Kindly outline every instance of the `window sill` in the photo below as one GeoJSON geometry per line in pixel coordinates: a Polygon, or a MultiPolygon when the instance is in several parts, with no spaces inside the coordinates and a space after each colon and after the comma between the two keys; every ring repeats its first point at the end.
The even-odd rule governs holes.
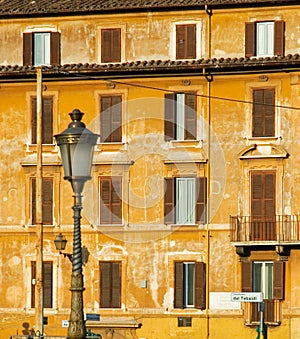
{"type": "Polygon", "coordinates": [[[169,143],[174,147],[198,147],[202,148],[203,146],[203,140],[170,140],[169,143]]]}
{"type": "Polygon", "coordinates": [[[125,143],[121,142],[109,142],[105,143],[100,143],[96,145],[96,151],[119,151],[124,147],[125,143]]]}
{"type": "MultiPolygon", "coordinates": [[[[57,153],[57,148],[55,144],[43,144],[42,147],[42,152],[57,153]]],[[[37,152],[37,144],[26,144],[26,152],[31,152],[29,153],[37,152]]]]}

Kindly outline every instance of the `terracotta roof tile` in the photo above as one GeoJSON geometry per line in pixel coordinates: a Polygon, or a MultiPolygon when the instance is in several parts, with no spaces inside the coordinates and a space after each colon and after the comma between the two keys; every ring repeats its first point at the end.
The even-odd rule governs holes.
{"type": "MultiPolygon", "coordinates": [[[[212,74],[225,73],[229,74],[253,72],[253,71],[264,72],[298,71],[300,66],[300,54],[290,54],[283,57],[249,58],[221,58],[190,60],[186,61],[174,60],[149,60],[110,64],[87,64],[89,63],[68,64],[57,66],[43,66],[43,73],[45,78],[57,78],[95,75],[99,77],[137,76],[141,76],[154,74],[169,75],[167,74],[194,73],[201,74],[204,70],[212,74]]],[[[5,79],[22,77],[29,78],[35,78],[36,70],[35,66],[4,65],[0,66],[0,79],[4,81],[5,79]]]]}
{"type": "Polygon", "coordinates": [[[287,4],[295,4],[300,3],[296,0],[280,0],[278,1],[272,0],[202,0],[0,0],[0,17],[28,16],[57,15],[83,13],[89,13],[93,12],[104,13],[108,11],[155,10],[170,8],[175,8],[186,7],[195,8],[207,5],[214,7],[234,6],[257,5],[268,5],[272,4],[277,6],[287,4]]]}

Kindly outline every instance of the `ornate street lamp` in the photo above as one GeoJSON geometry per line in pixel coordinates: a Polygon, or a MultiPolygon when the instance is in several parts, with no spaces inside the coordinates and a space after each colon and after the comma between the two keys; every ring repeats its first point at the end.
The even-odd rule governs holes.
{"type": "Polygon", "coordinates": [[[82,193],[85,182],[90,179],[93,150],[99,136],[89,131],[81,120],[84,113],[77,109],[75,109],[69,114],[72,120],[67,129],[60,134],[54,136],[60,149],[64,171],[64,179],[70,181],[74,194],[74,204],[73,208],[74,214],[74,234],[73,243],[72,266],[71,285],[70,289],[71,293],[71,309],[68,333],[68,339],[81,339],[85,338],[86,332],[83,309],[83,295],[84,287],[82,269],[81,228],[80,224],[82,204],[82,193]]]}

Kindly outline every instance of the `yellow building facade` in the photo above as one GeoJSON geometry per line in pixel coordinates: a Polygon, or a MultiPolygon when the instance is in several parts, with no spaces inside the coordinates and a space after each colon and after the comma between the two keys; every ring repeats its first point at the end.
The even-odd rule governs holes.
{"type": "Polygon", "coordinates": [[[137,4],[119,2],[96,4],[86,0],[78,6],[69,7],[66,1],[21,4],[8,2],[0,3],[0,107],[1,117],[0,292],[0,338],[32,334],[36,328],[36,311],[35,302],[37,233],[36,216],[37,143],[36,136],[37,66],[41,66],[43,95],[42,196],[43,203],[44,331],[46,336],[66,336],[71,303],[70,280],[72,267],[70,261],[55,249],[54,240],[60,232],[68,241],[65,253],[72,253],[73,232],[72,191],[69,183],[65,181],[60,154],[53,137],[65,129],[70,121],[68,113],[77,108],[84,112],[83,121],[90,130],[101,135],[94,150],[91,180],[85,184],[81,225],[84,254],[84,309],[87,329],[105,338],[164,339],[203,339],[255,338],[260,320],[259,303],[232,301],[232,293],[248,296],[261,292],[264,302],[264,319],[269,339],[297,338],[300,334],[299,262],[300,258],[299,191],[299,117],[300,102],[298,5],[286,0],[277,5],[274,1],[239,1],[225,2],[167,1],[141,1],[137,4]]]}

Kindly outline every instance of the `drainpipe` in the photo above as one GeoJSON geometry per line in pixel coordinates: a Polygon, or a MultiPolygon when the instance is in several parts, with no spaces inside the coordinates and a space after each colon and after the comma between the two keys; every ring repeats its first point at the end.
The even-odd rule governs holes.
{"type": "MultiPolygon", "coordinates": [[[[210,337],[210,325],[209,308],[209,304],[210,300],[209,295],[210,288],[209,284],[210,270],[210,232],[209,228],[210,220],[210,191],[211,187],[210,182],[210,146],[211,139],[210,141],[211,109],[211,87],[212,77],[206,74],[205,73],[205,68],[203,68],[203,74],[207,81],[207,144],[207,160],[208,158],[207,167],[207,188],[206,192],[207,196],[206,203],[206,315],[206,338],[209,339],[210,337]]],[[[205,11],[207,15],[207,40],[208,58],[211,59],[211,24],[212,10],[205,4],[205,11]]]]}
{"type": "Polygon", "coordinates": [[[37,92],[36,109],[37,113],[36,117],[37,125],[36,133],[37,135],[36,139],[37,145],[37,157],[36,180],[36,274],[35,297],[35,332],[43,337],[44,333],[43,324],[43,278],[42,274],[43,260],[43,234],[42,211],[42,70],[40,66],[37,69],[37,92]]]}

